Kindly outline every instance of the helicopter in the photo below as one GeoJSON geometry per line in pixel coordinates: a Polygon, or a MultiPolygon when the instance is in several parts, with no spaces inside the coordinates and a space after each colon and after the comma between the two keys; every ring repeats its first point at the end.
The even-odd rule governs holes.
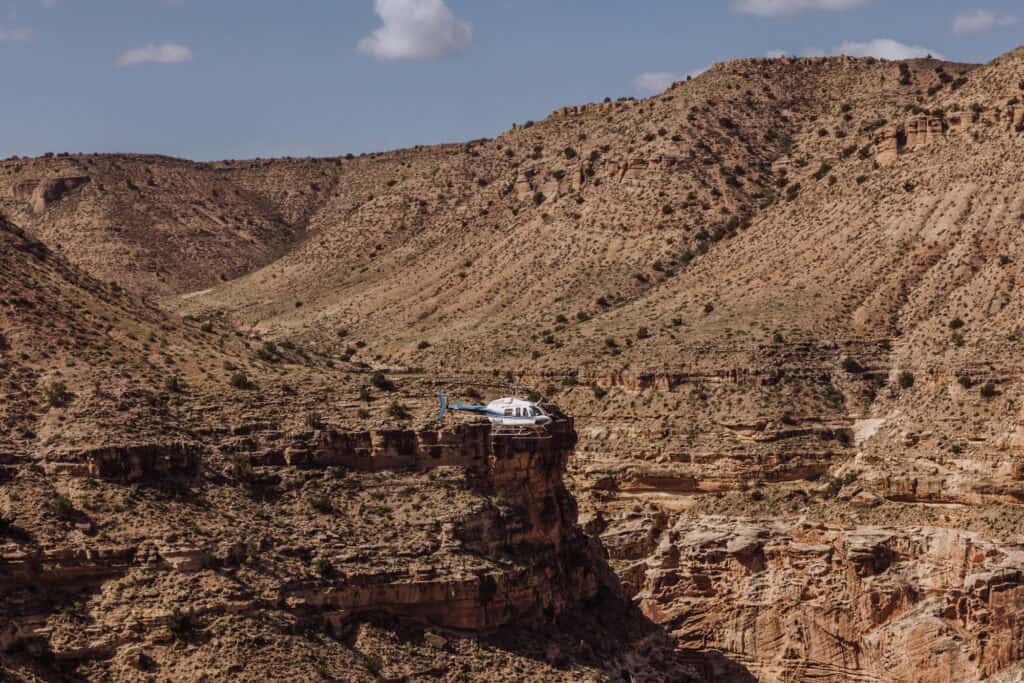
{"type": "Polygon", "coordinates": [[[546,431],[546,427],[554,420],[541,406],[540,402],[512,396],[495,399],[487,404],[464,404],[458,400],[453,404],[448,403],[445,390],[441,388],[439,396],[440,406],[436,420],[440,421],[448,411],[468,412],[486,416],[494,427],[494,435],[528,435],[546,431]]]}

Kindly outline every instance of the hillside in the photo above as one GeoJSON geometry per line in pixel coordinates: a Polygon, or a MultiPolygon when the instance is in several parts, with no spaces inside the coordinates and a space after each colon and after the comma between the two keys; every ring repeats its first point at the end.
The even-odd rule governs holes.
{"type": "MultiPolygon", "coordinates": [[[[1019,49],[984,65],[845,57],[725,62],[654,97],[570,106],[486,140],[345,158],[199,163],[143,156],[76,156],[0,161],[0,208],[25,231],[4,227],[0,329],[7,341],[3,413],[16,462],[67,463],[95,458],[95,446],[192,443],[210,467],[230,468],[237,453],[275,484],[277,498],[263,508],[240,502],[242,480],[210,499],[213,510],[238,508],[238,524],[279,517],[311,538],[303,562],[327,546],[351,576],[396,569],[389,553],[455,524],[467,551],[446,543],[430,551],[444,583],[489,573],[506,577],[510,606],[532,601],[576,624],[558,645],[564,658],[537,655],[549,634],[517,606],[496,636],[525,676],[658,679],[668,669],[697,680],[833,681],[974,681],[1020,666],[1024,579],[1020,571],[1024,490],[1020,342],[1024,137],[1024,53],[1019,49]],[[431,463],[438,433],[461,453],[475,452],[469,426],[432,424],[437,388],[498,396],[510,380],[530,385],[573,418],[574,438],[551,451],[514,443],[523,471],[551,496],[534,498],[494,470],[456,460],[431,463]],[[327,487],[351,539],[338,541],[331,525],[310,527],[299,501],[327,487]],[[398,511],[395,528],[365,517],[379,488],[384,507],[398,511]],[[75,396],[64,406],[39,404],[58,380],[75,396]],[[625,613],[624,650],[603,615],[625,613]],[[536,562],[523,548],[516,526],[542,549],[536,562]],[[568,644],[595,624],[603,624],[586,646],[568,644]],[[337,462],[358,473],[332,480],[337,462]],[[242,371],[252,388],[231,386],[242,371]]],[[[461,611],[432,611],[417,596],[415,608],[384,610],[390,618],[472,630],[494,625],[461,611]]],[[[398,624],[347,626],[331,671],[352,670],[354,627],[386,640],[398,624]]],[[[468,640],[480,677],[505,667],[486,638],[468,640]]],[[[239,542],[232,532],[208,519],[191,547],[239,542]]],[[[113,646],[83,666],[110,672],[124,652],[113,646]]],[[[264,566],[251,581],[285,591],[264,566]]],[[[291,549],[267,561],[298,572],[291,549]]],[[[10,499],[19,520],[34,513],[10,499]]],[[[414,648],[401,657],[439,659],[414,648]]],[[[93,605],[113,600],[105,587],[93,605]]]]}

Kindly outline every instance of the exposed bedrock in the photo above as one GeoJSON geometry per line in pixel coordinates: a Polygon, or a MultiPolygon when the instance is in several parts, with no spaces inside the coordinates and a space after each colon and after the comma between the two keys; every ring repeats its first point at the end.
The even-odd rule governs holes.
{"type": "MultiPolygon", "coordinates": [[[[376,613],[467,631],[495,628],[518,620],[547,619],[594,596],[603,586],[614,586],[600,547],[578,528],[576,504],[562,480],[576,438],[571,419],[562,417],[553,425],[551,439],[527,439],[492,435],[488,424],[467,424],[437,431],[392,430],[379,432],[345,433],[327,429],[292,436],[281,445],[232,454],[186,444],[150,445],[48,454],[42,470],[71,482],[96,482],[133,497],[133,489],[178,481],[173,497],[187,504],[220,494],[223,486],[248,485],[261,496],[262,516],[273,514],[281,525],[297,522],[308,530],[300,536],[244,529],[248,542],[231,542],[230,534],[209,535],[199,544],[193,532],[160,532],[160,519],[139,520],[156,528],[145,540],[116,545],[93,539],[87,510],[67,514],[82,534],[67,543],[27,543],[11,525],[0,544],[0,648],[39,643],[56,658],[111,657],[129,643],[166,640],[174,593],[189,594],[192,581],[206,587],[188,607],[198,624],[226,613],[249,614],[275,609],[337,628],[358,613],[376,613]],[[451,505],[434,504],[410,523],[423,537],[377,544],[347,539],[342,529],[357,522],[338,501],[326,517],[302,507],[296,512],[282,481],[311,482],[340,477],[340,484],[372,501],[391,500],[404,504],[401,493],[379,488],[378,477],[398,477],[405,497],[418,498],[448,489],[451,505]],[[88,615],[89,628],[72,628],[53,608],[74,594],[90,596],[77,609],[88,615]],[[244,478],[236,483],[223,479],[218,462],[237,468],[247,462],[244,478]],[[138,587],[153,582],[166,586],[163,595],[138,593],[138,587]],[[215,588],[234,575],[235,587],[215,588]]],[[[363,502],[350,509],[379,517],[363,502]]]]}

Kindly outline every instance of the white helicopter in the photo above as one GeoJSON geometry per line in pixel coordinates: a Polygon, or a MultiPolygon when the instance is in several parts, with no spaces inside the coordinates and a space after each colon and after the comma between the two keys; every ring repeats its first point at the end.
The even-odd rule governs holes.
{"type": "Polygon", "coordinates": [[[494,427],[493,435],[538,435],[546,432],[546,428],[554,419],[541,407],[540,402],[516,397],[506,397],[495,399],[486,405],[480,404],[467,405],[457,401],[453,404],[448,403],[444,389],[440,389],[440,407],[437,419],[440,421],[448,410],[474,413],[486,416],[494,427]]]}

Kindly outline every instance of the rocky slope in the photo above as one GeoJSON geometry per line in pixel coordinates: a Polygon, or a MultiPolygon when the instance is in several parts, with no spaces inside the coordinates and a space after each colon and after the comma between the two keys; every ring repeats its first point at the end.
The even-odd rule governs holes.
{"type": "MultiPolygon", "coordinates": [[[[3,209],[55,250],[26,273],[53,267],[85,286],[94,319],[47,307],[35,315],[60,320],[82,351],[42,348],[4,357],[12,369],[7,412],[18,462],[46,462],[55,472],[143,472],[162,466],[144,450],[111,452],[57,428],[61,409],[36,406],[55,352],[76,395],[88,380],[66,363],[87,355],[113,383],[130,374],[169,403],[153,431],[181,435],[180,463],[207,463],[189,444],[245,456],[259,472],[373,469],[387,461],[421,470],[437,429],[429,421],[438,384],[499,396],[507,380],[526,382],[574,416],[579,442],[567,468],[587,534],[600,539],[623,589],[640,611],[630,633],[673,638],[674,650],[617,651],[606,669],[584,655],[568,654],[570,677],[643,675],[665,666],[705,679],[785,681],[970,681],[1011,675],[1020,660],[1022,487],[1019,275],[1024,256],[1020,170],[1024,155],[1024,56],[1019,49],[984,65],[840,58],[734,61],[654,97],[567,107],[489,140],[340,159],[227,162],[207,165],[143,157],[70,157],[2,162],[3,209]],[[117,345],[116,362],[102,360],[107,339],[129,324],[145,325],[117,345]],[[159,391],[169,355],[188,392],[159,391]],[[397,390],[367,389],[376,369],[387,370],[397,390]],[[241,369],[259,390],[232,387],[229,367],[241,369]],[[150,331],[177,351],[155,356],[150,331]],[[138,292],[159,295],[159,310],[133,297],[138,292]],[[131,294],[92,279],[119,281],[131,294]]],[[[575,511],[556,485],[526,504],[520,539],[481,500],[495,493],[466,473],[464,501],[447,483],[426,497],[423,515],[439,515],[446,499],[457,500],[475,562],[523,541],[542,543],[555,554],[593,552],[573,530],[575,511]]],[[[542,597],[564,585],[593,593],[600,571],[579,558],[562,564],[584,573],[559,578],[550,559],[503,585],[529,602],[587,622],[595,615],[542,597]]],[[[470,599],[467,610],[415,612],[416,619],[477,629],[513,618],[504,607],[483,616],[470,599]]],[[[132,434],[142,429],[103,408],[66,417],[96,419],[88,434],[132,434]]],[[[39,301],[26,286],[0,319],[12,338],[32,315],[17,298],[39,301]]],[[[457,471],[472,472],[481,441],[465,428],[461,459],[457,471]]],[[[354,562],[389,568],[394,560],[370,551],[354,562]]],[[[374,480],[349,474],[360,502],[374,480]]],[[[22,346],[47,338],[36,326],[14,340],[22,346]]],[[[367,545],[385,530],[371,525],[352,537],[367,545]]],[[[529,457],[503,485],[529,477],[529,457]]],[[[16,252],[43,249],[24,237],[16,252]]],[[[360,622],[374,637],[388,628],[360,622]]],[[[338,597],[340,611],[362,604],[338,597]]]]}

